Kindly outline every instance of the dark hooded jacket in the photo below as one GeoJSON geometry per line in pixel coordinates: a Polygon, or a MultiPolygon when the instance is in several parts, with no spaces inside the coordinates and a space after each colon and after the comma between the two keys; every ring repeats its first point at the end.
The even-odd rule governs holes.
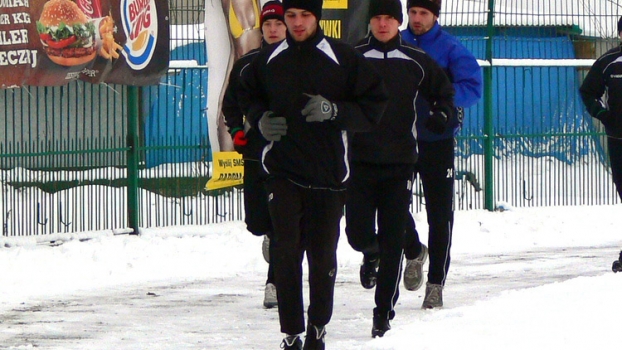
{"type": "Polygon", "coordinates": [[[234,64],[230,73],[227,87],[223,98],[222,111],[226,124],[232,137],[240,130],[243,130],[248,143],[243,149],[242,155],[245,160],[259,160],[261,151],[266,144],[265,140],[255,128],[251,128],[249,123],[245,123],[245,118],[240,106],[238,96],[241,89],[240,77],[242,72],[252,61],[260,51],[262,47],[267,46],[266,42],[262,40],[261,47],[250,51],[238,59],[234,64]]]}

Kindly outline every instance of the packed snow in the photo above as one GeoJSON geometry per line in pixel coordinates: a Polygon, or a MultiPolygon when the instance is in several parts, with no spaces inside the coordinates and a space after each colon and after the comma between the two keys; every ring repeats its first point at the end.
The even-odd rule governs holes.
{"type": "MultiPolygon", "coordinates": [[[[282,338],[276,309],[263,309],[262,302],[267,265],[261,254],[261,238],[252,236],[241,221],[201,226],[144,229],[139,236],[102,231],[61,237],[52,244],[6,237],[0,238],[0,349],[278,349],[282,338]]],[[[327,327],[326,349],[618,349],[620,336],[622,273],[614,274],[610,267],[622,248],[622,205],[598,206],[513,208],[504,204],[506,210],[493,212],[478,210],[456,212],[452,264],[444,293],[444,309],[421,310],[424,289],[411,293],[402,288],[391,330],[382,338],[370,338],[373,292],[360,287],[358,273],[362,255],[349,248],[343,229],[338,252],[339,262],[333,319],[327,327]]],[[[417,213],[415,217],[423,239],[427,237],[426,213],[417,213]]]]}

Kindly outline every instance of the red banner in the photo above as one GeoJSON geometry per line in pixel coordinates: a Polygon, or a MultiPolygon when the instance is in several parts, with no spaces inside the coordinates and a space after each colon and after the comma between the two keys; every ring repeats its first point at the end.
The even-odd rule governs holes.
{"type": "Polygon", "coordinates": [[[9,88],[27,85],[44,86],[62,85],[77,79],[93,83],[110,83],[130,85],[146,85],[157,84],[168,68],[169,52],[169,38],[168,1],[152,0],[66,0],[0,0],[0,88],[9,88]]]}

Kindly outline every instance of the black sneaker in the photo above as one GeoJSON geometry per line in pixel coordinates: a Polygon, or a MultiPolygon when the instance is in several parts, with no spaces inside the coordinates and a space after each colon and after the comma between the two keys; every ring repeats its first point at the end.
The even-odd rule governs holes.
{"type": "Polygon", "coordinates": [[[613,262],[612,266],[612,270],[614,273],[621,272],[622,270],[622,250],[620,253],[619,259],[613,262]]]}
{"type": "Polygon", "coordinates": [[[306,337],[304,345],[303,350],[325,350],[325,336],[326,332],[324,326],[320,327],[315,326],[311,324],[308,324],[307,329],[306,337]]]}
{"type": "Polygon", "coordinates": [[[299,335],[287,335],[283,340],[281,344],[281,348],[287,350],[302,350],[303,345],[299,335]]]}
{"type": "Polygon", "coordinates": [[[373,322],[372,335],[373,338],[378,337],[383,337],[383,336],[387,331],[391,329],[390,322],[386,317],[383,317],[375,315],[373,318],[373,322]]]}
{"type": "Polygon", "coordinates": [[[377,271],[379,263],[379,258],[366,255],[364,255],[363,263],[360,268],[360,281],[362,286],[366,289],[371,289],[376,286],[377,276],[377,271]]]}

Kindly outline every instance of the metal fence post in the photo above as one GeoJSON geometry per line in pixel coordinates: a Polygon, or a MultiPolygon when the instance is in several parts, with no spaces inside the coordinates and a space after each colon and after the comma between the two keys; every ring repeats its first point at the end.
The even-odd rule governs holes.
{"type": "Polygon", "coordinates": [[[484,69],[484,161],[485,172],[484,187],[484,207],[488,210],[494,210],[494,174],[493,170],[494,152],[494,134],[493,111],[492,75],[493,45],[493,38],[495,34],[494,27],[494,0],[489,0],[487,22],[486,60],[490,63],[484,69]]]}
{"type": "Polygon", "coordinates": [[[138,130],[139,110],[138,106],[139,102],[138,87],[134,86],[128,86],[127,113],[127,136],[126,140],[128,149],[127,154],[127,203],[128,225],[133,231],[133,234],[138,234],[138,219],[139,215],[138,192],[138,166],[139,162],[138,145],[139,140],[138,130]]]}

